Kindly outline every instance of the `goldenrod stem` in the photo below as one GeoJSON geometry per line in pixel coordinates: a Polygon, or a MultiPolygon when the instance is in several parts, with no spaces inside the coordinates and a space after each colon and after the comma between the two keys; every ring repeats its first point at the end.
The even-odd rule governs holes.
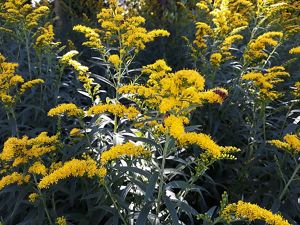
{"type": "Polygon", "coordinates": [[[30,49],[29,35],[27,34],[26,33],[25,38],[26,49],[27,55],[27,64],[29,72],[29,77],[31,81],[32,78],[31,68],[31,64],[30,49]]]}
{"type": "Polygon", "coordinates": [[[294,179],[294,178],[298,172],[300,168],[300,162],[295,169],[292,175],[287,183],[284,188],[279,197],[280,202],[281,201],[288,189],[288,188],[294,179]]]}
{"type": "Polygon", "coordinates": [[[159,185],[158,195],[157,200],[156,213],[156,217],[159,218],[159,216],[158,215],[161,204],[161,200],[163,192],[164,177],[164,173],[166,161],[167,154],[169,146],[170,138],[169,134],[168,136],[167,134],[165,145],[163,151],[162,162],[159,175],[160,180],[159,185]]]}
{"type": "Polygon", "coordinates": [[[46,214],[50,225],[51,225],[53,224],[49,213],[47,208],[46,203],[40,188],[38,187],[38,183],[35,175],[33,175],[34,179],[39,195],[41,198],[44,208],[46,214]]]}
{"type": "Polygon", "coordinates": [[[114,206],[120,217],[124,225],[128,225],[127,221],[126,221],[121,212],[121,210],[113,196],[106,184],[104,180],[104,186],[109,196],[112,201],[114,206]]]}

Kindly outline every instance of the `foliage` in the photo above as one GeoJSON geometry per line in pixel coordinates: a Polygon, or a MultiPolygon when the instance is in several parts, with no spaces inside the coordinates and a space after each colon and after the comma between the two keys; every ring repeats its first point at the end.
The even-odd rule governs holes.
{"type": "Polygon", "coordinates": [[[0,143],[0,223],[6,224],[235,224],[263,222],[274,225],[300,224],[299,188],[300,152],[299,107],[299,35],[300,25],[298,0],[284,0],[152,1],[80,1],[76,4],[70,0],[49,2],[45,0],[33,5],[24,0],[0,0],[0,143]]]}

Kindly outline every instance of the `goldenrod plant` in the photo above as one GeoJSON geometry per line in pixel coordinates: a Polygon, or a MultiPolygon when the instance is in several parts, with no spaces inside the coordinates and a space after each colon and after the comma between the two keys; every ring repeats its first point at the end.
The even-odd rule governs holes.
{"type": "Polygon", "coordinates": [[[32,2],[23,0],[0,1],[0,76],[0,224],[12,225],[17,224],[65,225],[72,224],[154,225],[163,224],[250,224],[291,225],[300,224],[299,187],[299,71],[299,2],[292,0],[240,0],[136,1],[101,1],[65,0],[32,2]]]}

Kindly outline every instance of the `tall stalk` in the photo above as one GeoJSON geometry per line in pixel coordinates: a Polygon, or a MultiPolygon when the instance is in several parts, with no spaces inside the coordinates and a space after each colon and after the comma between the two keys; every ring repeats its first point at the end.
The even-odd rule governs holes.
{"type": "Polygon", "coordinates": [[[162,162],[161,167],[159,173],[159,181],[160,179],[159,185],[158,196],[156,202],[156,218],[159,218],[159,216],[158,216],[161,204],[161,200],[163,192],[164,177],[164,173],[166,161],[167,155],[169,148],[170,141],[170,137],[171,136],[167,135],[165,145],[163,151],[162,162]]]}
{"type": "Polygon", "coordinates": [[[27,64],[29,72],[29,77],[31,81],[32,78],[32,73],[31,64],[30,49],[30,40],[29,33],[26,33],[25,36],[25,44],[27,56],[27,64]]]}

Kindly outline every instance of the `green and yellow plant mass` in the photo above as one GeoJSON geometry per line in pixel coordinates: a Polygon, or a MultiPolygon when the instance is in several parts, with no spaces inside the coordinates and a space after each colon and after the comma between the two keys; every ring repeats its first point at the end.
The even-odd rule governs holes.
{"type": "Polygon", "coordinates": [[[181,0],[175,1],[141,0],[0,0],[0,225],[198,225],[244,224],[295,225],[300,224],[300,10],[299,0],[181,0]]]}

